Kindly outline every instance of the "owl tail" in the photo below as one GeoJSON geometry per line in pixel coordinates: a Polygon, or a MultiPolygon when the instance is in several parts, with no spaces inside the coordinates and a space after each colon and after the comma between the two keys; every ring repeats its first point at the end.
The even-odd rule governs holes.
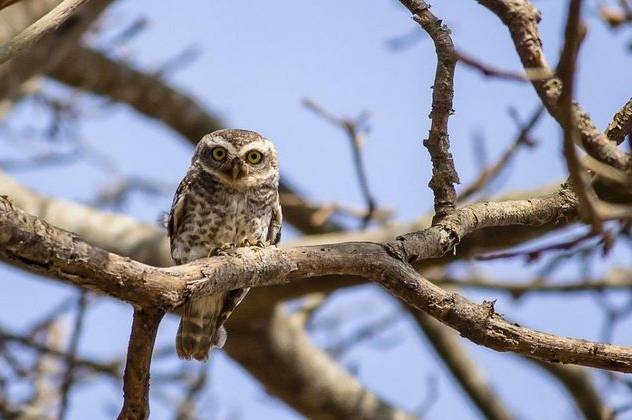
{"type": "Polygon", "coordinates": [[[225,299],[225,294],[218,294],[206,296],[192,300],[184,305],[182,316],[176,338],[176,347],[178,356],[183,359],[195,359],[201,361],[207,361],[212,346],[222,348],[226,340],[226,331],[223,326],[218,326],[218,321],[225,299]]]}

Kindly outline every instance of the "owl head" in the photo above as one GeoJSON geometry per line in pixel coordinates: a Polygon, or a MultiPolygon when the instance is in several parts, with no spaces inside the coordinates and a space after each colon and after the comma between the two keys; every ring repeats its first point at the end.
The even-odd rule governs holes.
{"type": "Polygon", "coordinates": [[[256,132],[238,129],[223,129],[211,133],[204,136],[197,145],[196,152],[193,158],[193,163],[199,165],[202,170],[214,176],[224,183],[237,187],[247,187],[279,182],[279,169],[276,149],[270,141],[256,132]]]}

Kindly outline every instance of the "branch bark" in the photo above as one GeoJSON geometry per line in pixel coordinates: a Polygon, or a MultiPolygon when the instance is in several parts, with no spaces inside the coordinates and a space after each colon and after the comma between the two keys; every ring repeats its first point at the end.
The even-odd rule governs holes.
{"type": "Polygon", "coordinates": [[[88,0],[65,0],[47,14],[22,31],[22,32],[6,43],[0,46],[0,64],[5,62],[21,53],[26,49],[31,47],[43,37],[47,34],[57,29],[77,11],[88,0]]]}
{"type": "Polygon", "coordinates": [[[632,97],[614,116],[605,133],[608,138],[618,144],[622,143],[626,136],[632,135],[632,97]]]}
{"type": "Polygon", "coordinates": [[[430,116],[432,122],[428,139],[423,142],[430,154],[433,167],[432,177],[429,185],[434,194],[435,219],[438,220],[454,211],[456,199],[455,183],[459,184],[459,178],[455,168],[450,149],[448,126],[449,117],[453,113],[454,73],[457,57],[450,35],[449,29],[436,17],[432,14],[428,5],[423,0],[401,0],[399,1],[413,13],[413,19],[422,26],[434,42],[437,56],[437,66],[433,88],[432,109],[430,116]]]}
{"type": "Polygon", "coordinates": [[[151,358],[160,321],[164,315],[164,311],[154,308],[135,308],[129,343],[126,366],[124,376],[124,403],[117,419],[122,420],[143,420],[149,418],[149,387],[151,358]]]}
{"type": "Polygon", "coordinates": [[[0,10],[5,8],[21,0],[3,0],[1,1],[0,2],[0,10]]]}
{"type": "MultiPolygon", "coordinates": [[[[543,74],[552,74],[544,54],[538,26],[540,15],[537,9],[527,0],[476,0],[481,4],[497,15],[509,30],[519,57],[526,71],[537,71],[543,74]]],[[[580,133],[581,142],[585,150],[593,157],[618,169],[626,170],[632,166],[632,157],[616,147],[616,143],[610,141],[606,135],[597,129],[589,116],[578,104],[574,103],[572,107],[572,112],[580,133]]],[[[562,121],[561,109],[558,103],[562,91],[561,80],[555,76],[551,78],[532,80],[532,84],[548,111],[558,122],[562,121]]]]}
{"type": "Polygon", "coordinates": [[[9,99],[19,94],[20,85],[32,76],[40,73],[44,73],[66,59],[68,54],[75,46],[94,20],[108,7],[113,0],[93,0],[77,10],[73,17],[58,31],[50,32],[41,38],[39,42],[25,54],[15,57],[12,61],[0,65],[0,98],[9,99]]]}
{"type": "Polygon", "coordinates": [[[545,361],[577,364],[615,371],[632,372],[632,349],[600,343],[561,337],[532,330],[510,323],[494,312],[493,305],[486,303],[478,305],[455,293],[446,292],[423,278],[409,265],[401,261],[440,256],[452,249],[461,237],[488,225],[540,224],[561,219],[576,211],[576,201],[567,190],[557,194],[529,200],[472,205],[459,210],[441,223],[423,231],[407,235],[384,245],[369,243],[346,243],[287,249],[239,249],[231,256],[204,259],[182,266],[158,269],[94,248],[68,233],[60,231],[13,207],[6,198],[0,198],[0,247],[3,257],[32,270],[49,272],[70,283],[90,287],[132,303],[175,308],[190,296],[196,296],[239,288],[261,286],[326,275],[351,275],[378,282],[396,296],[414,308],[425,312],[460,332],[465,337],[476,343],[498,351],[512,351],[545,361]],[[42,240],[42,234],[50,238],[63,238],[56,246],[42,240]],[[68,245],[75,240],[75,246],[68,245]]]}

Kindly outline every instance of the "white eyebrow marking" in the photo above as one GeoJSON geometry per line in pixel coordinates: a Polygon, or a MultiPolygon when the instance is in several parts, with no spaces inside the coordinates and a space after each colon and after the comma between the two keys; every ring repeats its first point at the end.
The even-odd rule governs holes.
{"type": "Polygon", "coordinates": [[[211,137],[208,137],[208,143],[217,144],[215,145],[220,145],[228,150],[230,153],[235,154],[237,153],[237,150],[231,142],[227,140],[220,136],[215,136],[211,137]]]}
{"type": "Polygon", "coordinates": [[[275,149],[273,144],[268,140],[262,139],[260,139],[246,145],[241,151],[242,153],[246,153],[254,149],[255,149],[259,150],[263,152],[267,152],[274,151],[275,149]]]}

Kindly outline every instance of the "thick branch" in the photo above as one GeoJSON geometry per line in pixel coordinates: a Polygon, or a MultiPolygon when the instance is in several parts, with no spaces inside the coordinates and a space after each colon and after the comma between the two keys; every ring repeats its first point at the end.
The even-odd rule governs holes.
{"type": "Polygon", "coordinates": [[[54,67],[60,62],[67,60],[67,54],[72,50],[93,21],[99,17],[101,13],[113,0],[93,0],[78,9],[71,19],[57,31],[50,32],[41,38],[39,42],[25,54],[19,55],[9,62],[0,65],[0,98],[12,98],[17,94],[22,83],[34,75],[45,72],[54,67]]]}
{"type": "Polygon", "coordinates": [[[430,154],[433,166],[433,174],[429,185],[434,192],[435,212],[437,221],[455,209],[456,193],[454,183],[460,183],[450,151],[448,124],[449,116],[453,113],[454,73],[457,57],[450,35],[449,29],[436,17],[432,14],[428,5],[423,0],[400,0],[411,12],[415,21],[420,24],[432,39],[435,46],[437,57],[437,65],[433,89],[432,110],[430,114],[431,126],[429,138],[423,142],[430,154]]]}
{"type": "Polygon", "coordinates": [[[0,64],[16,56],[37,42],[47,34],[57,29],[81,7],[87,0],[65,0],[51,11],[28,27],[9,41],[0,47],[0,64]]]}
{"type": "Polygon", "coordinates": [[[158,269],[93,248],[66,233],[76,244],[71,248],[62,232],[12,207],[6,198],[0,199],[0,247],[4,257],[38,271],[51,271],[64,280],[74,284],[91,286],[118,298],[144,305],[155,303],[171,308],[181,303],[188,292],[196,296],[239,288],[269,285],[325,275],[349,275],[379,282],[396,296],[416,309],[423,311],[455,329],[475,343],[500,351],[512,351],[544,361],[570,363],[623,372],[632,372],[632,350],[623,347],[561,337],[528,329],[507,322],[493,310],[493,304],[476,305],[456,293],[449,293],[424,279],[409,265],[391,256],[425,257],[439,256],[451,249],[460,238],[477,229],[490,225],[541,224],[560,219],[573,212],[576,204],[567,191],[538,199],[499,203],[485,203],[460,209],[440,224],[384,245],[368,243],[346,243],[287,249],[238,249],[234,255],[201,260],[182,266],[158,269]],[[51,243],[41,243],[42,236],[65,238],[60,245],[51,247],[51,243]]]}
{"type": "Polygon", "coordinates": [[[0,3],[0,10],[5,8],[21,0],[1,0],[0,3]]]}
{"type": "MultiPolygon", "coordinates": [[[[508,28],[519,56],[525,69],[529,71],[535,69],[544,74],[551,72],[543,51],[538,25],[540,18],[538,10],[527,0],[476,0],[497,15],[508,28]]],[[[618,169],[625,170],[632,165],[632,160],[628,154],[616,147],[616,143],[610,141],[606,135],[597,129],[588,114],[577,104],[573,104],[572,111],[580,133],[581,141],[586,151],[593,157],[618,169]]],[[[558,122],[562,122],[561,108],[558,103],[562,88],[560,79],[556,77],[532,80],[532,84],[548,111],[558,122]]]]}
{"type": "Polygon", "coordinates": [[[127,359],[124,377],[124,404],[118,418],[120,420],[143,420],[149,418],[149,386],[151,358],[160,321],[164,315],[163,311],[147,307],[134,310],[134,314],[127,355],[127,359]]]}

